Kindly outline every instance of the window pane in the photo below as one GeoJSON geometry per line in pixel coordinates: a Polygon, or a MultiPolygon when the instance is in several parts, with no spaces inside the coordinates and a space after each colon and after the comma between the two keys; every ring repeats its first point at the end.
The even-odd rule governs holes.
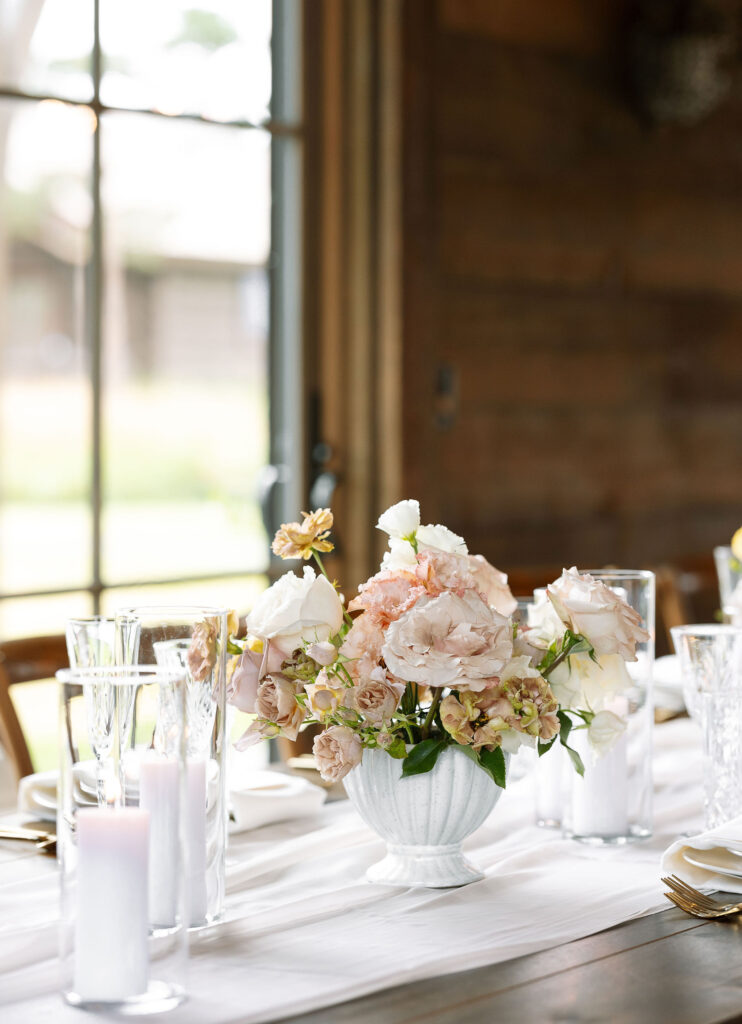
{"type": "Polygon", "coordinates": [[[102,613],[112,615],[119,609],[136,605],[179,604],[211,605],[232,608],[242,615],[249,611],[258,596],[267,587],[267,578],[261,575],[242,578],[204,580],[192,583],[155,585],[146,587],[120,588],[105,591],[102,596],[102,613]]]}
{"type": "Polygon", "coordinates": [[[79,592],[41,597],[5,600],[0,602],[0,636],[4,640],[33,636],[60,634],[64,632],[67,618],[82,617],[92,614],[92,597],[87,593],[79,592]]]}
{"type": "Polygon", "coordinates": [[[87,585],[91,570],[89,483],[90,449],[90,399],[82,325],[84,270],[89,252],[90,199],[88,181],[90,167],[92,115],[87,108],[74,109],[53,101],[31,103],[0,102],[0,138],[4,138],[0,204],[0,592],[13,593],[87,585]]]}
{"type": "Polygon", "coordinates": [[[112,583],[240,570],[261,572],[267,564],[267,544],[256,499],[258,473],[267,459],[267,345],[269,308],[267,269],[270,200],[269,139],[263,132],[156,119],[140,115],[112,114],[103,120],[104,202],[107,230],[105,357],[103,577],[112,583]]]}
{"type": "Polygon", "coordinates": [[[105,58],[100,96],[105,104],[140,109],[153,108],[169,114],[194,113],[218,120],[245,120],[258,123],[268,116],[271,86],[270,36],[271,32],[271,0],[199,0],[198,4],[185,4],[180,0],[101,0],[101,42],[105,58]]]}
{"type": "Polygon", "coordinates": [[[27,92],[81,100],[91,100],[93,95],[91,71],[91,56],[93,44],[93,0],[0,0],[0,83],[27,92]]]}

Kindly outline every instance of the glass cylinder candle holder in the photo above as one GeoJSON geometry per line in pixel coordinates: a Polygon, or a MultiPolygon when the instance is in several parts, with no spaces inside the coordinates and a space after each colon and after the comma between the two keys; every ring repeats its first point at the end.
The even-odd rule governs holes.
{"type": "Polygon", "coordinates": [[[171,607],[148,606],[122,609],[116,613],[116,655],[119,662],[158,665],[169,671],[182,674],[185,680],[187,787],[186,820],[189,872],[186,886],[190,927],[197,928],[215,923],[223,913],[227,827],[226,757],[226,673],[227,609],[187,606],[171,607]]]}
{"type": "Polygon", "coordinates": [[[186,799],[185,684],[184,674],[146,666],[77,667],[57,673],[60,698],[60,779],[57,821],[58,852],[61,872],[60,952],[63,974],[63,996],[71,1005],[100,1012],[139,1015],[172,1009],[186,997],[187,915],[184,880],[188,869],[184,808],[186,799]],[[97,703],[105,704],[106,715],[97,714],[97,703]],[[102,738],[103,722],[109,734],[102,738]]]}
{"type": "Polygon", "coordinates": [[[680,659],[684,698],[689,714],[700,724],[703,740],[703,772],[705,821],[707,829],[714,828],[742,813],[742,628],[727,624],[699,624],[676,627],[671,630],[676,650],[680,659]]]}
{"type": "Polygon", "coordinates": [[[579,840],[596,844],[620,844],[649,837],[652,832],[652,735],[654,720],[652,692],[655,634],[655,578],[653,572],[640,570],[589,571],[592,576],[613,590],[637,612],[650,639],[636,645],[636,661],[619,664],[595,669],[598,673],[616,670],[626,675],[625,683],[604,704],[603,709],[618,715],[626,724],[625,730],[606,752],[598,753],[591,748],[586,729],[574,728],[568,741],[581,756],[585,769],[582,777],[571,766],[568,770],[568,794],[565,800],[563,823],[565,834],[579,840]]]}

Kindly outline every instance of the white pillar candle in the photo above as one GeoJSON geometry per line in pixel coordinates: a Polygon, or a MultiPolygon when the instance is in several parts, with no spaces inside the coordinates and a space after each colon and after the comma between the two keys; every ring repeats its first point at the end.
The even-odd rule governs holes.
{"type": "Polygon", "coordinates": [[[547,753],[537,759],[534,776],[536,796],[536,816],[538,824],[553,827],[559,827],[562,822],[563,813],[564,752],[557,741],[556,745],[547,753]]]}
{"type": "Polygon", "coordinates": [[[589,745],[586,730],[577,730],[570,736],[570,743],[580,754],[585,765],[584,777],[575,776],[572,788],[572,832],[578,836],[596,836],[606,838],[614,838],[627,835],[629,830],[628,809],[628,741],[626,731],[621,735],[616,743],[607,753],[595,755],[589,745]]]}
{"type": "Polygon", "coordinates": [[[207,775],[207,763],[203,761],[189,761],[187,767],[186,843],[187,869],[187,890],[188,918],[190,926],[205,924],[208,907],[206,873],[207,851],[206,825],[207,797],[206,787],[207,775]]]}
{"type": "Polygon", "coordinates": [[[83,808],[77,813],[77,846],[78,850],[74,972],[74,985],[77,995],[85,1002],[116,1002],[146,992],[148,984],[148,864],[149,812],[136,808],[83,808]]]}
{"type": "Polygon", "coordinates": [[[153,757],[142,762],[140,766],[139,789],[140,807],[150,812],[149,859],[149,922],[155,928],[167,928],[175,925],[178,911],[178,890],[183,868],[179,860],[179,844],[180,764],[174,759],[153,757]]]}

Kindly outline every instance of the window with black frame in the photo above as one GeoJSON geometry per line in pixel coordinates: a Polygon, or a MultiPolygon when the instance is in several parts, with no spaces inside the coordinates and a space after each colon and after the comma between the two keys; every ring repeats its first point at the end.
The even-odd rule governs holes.
{"type": "Polygon", "coordinates": [[[218,601],[245,611],[264,584],[270,556],[257,493],[265,466],[296,452],[295,378],[270,381],[300,348],[300,234],[302,134],[299,79],[300,0],[125,0],[0,0],[0,639],[63,631],[66,617],[114,610],[127,602],[218,601]]]}

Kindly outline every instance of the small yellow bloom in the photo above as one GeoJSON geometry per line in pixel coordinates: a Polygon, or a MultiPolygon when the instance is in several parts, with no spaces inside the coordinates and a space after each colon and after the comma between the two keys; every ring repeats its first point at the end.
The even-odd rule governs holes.
{"type": "Polygon", "coordinates": [[[263,640],[255,636],[248,636],[246,644],[246,648],[254,653],[261,654],[263,653],[264,645],[263,640]]]}
{"type": "Polygon", "coordinates": [[[282,559],[309,559],[314,551],[321,552],[331,552],[335,546],[327,539],[333,524],[333,515],[329,509],[319,509],[309,514],[302,512],[304,518],[302,523],[293,523],[283,524],[276,534],[272,546],[273,552],[282,559]]]}
{"type": "Polygon", "coordinates": [[[742,527],[740,527],[733,536],[731,542],[731,549],[734,556],[738,561],[742,561],[742,527]]]}
{"type": "Polygon", "coordinates": [[[239,615],[235,610],[231,610],[228,612],[227,623],[227,636],[236,636],[239,630],[239,615]]]}

